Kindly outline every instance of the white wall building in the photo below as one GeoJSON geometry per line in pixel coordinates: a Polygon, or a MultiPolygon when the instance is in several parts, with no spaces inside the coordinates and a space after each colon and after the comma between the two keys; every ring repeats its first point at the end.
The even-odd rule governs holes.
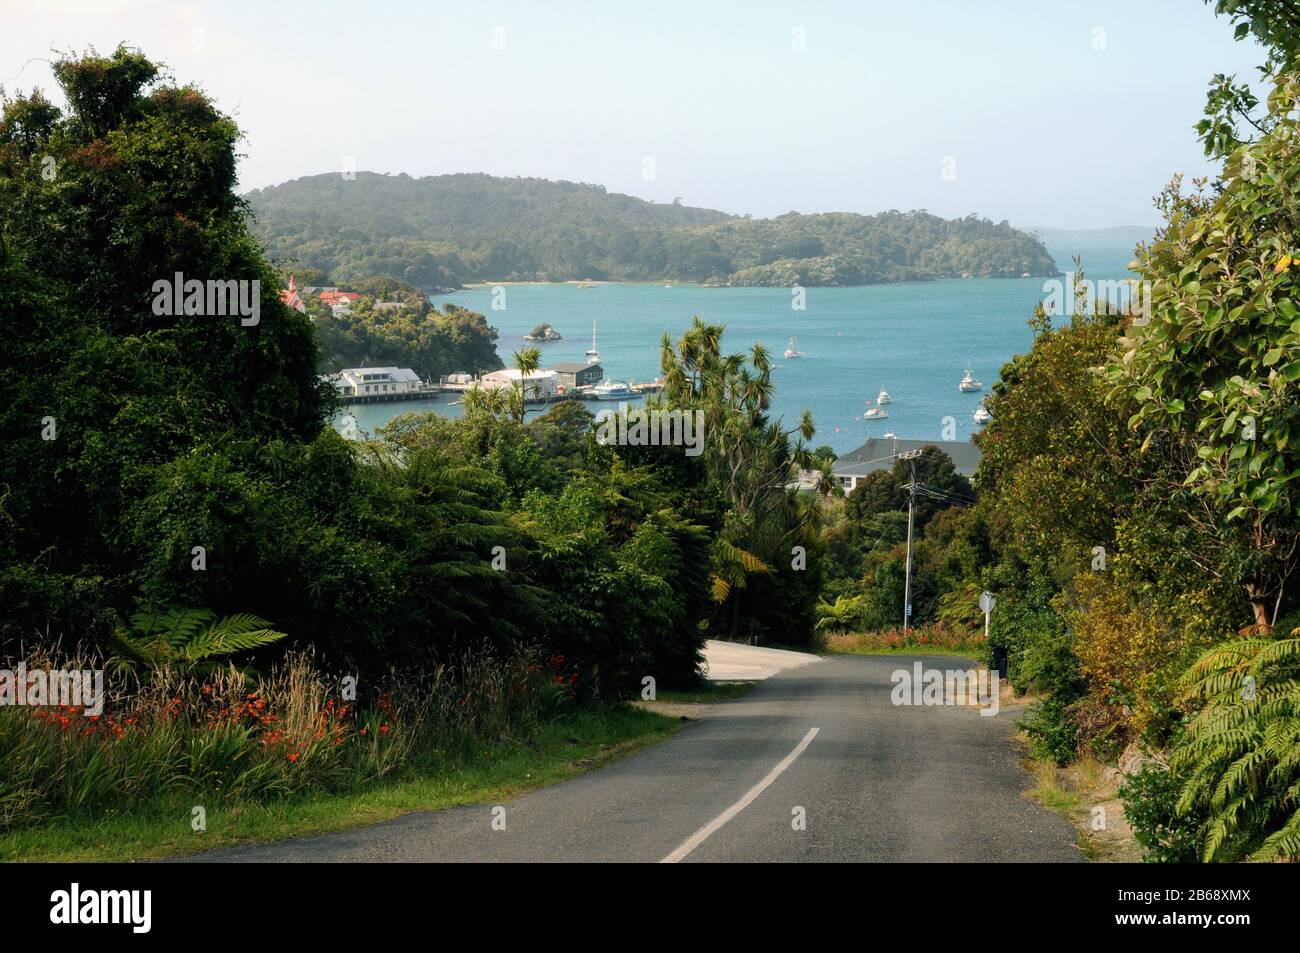
{"type": "MultiPolygon", "coordinates": [[[[526,396],[528,400],[548,400],[554,398],[557,392],[558,374],[552,370],[538,370],[528,374],[525,381],[526,396]]],[[[518,387],[522,373],[517,369],[509,368],[482,375],[481,386],[489,388],[518,387]]]]}
{"type": "Polygon", "coordinates": [[[367,367],[345,369],[332,376],[340,395],[357,397],[413,393],[419,391],[423,386],[419,377],[412,369],[393,367],[367,367]]]}

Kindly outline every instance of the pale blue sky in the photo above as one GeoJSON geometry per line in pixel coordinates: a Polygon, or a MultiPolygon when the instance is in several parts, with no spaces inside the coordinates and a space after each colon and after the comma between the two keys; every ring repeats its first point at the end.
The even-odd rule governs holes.
{"type": "Polygon", "coordinates": [[[1198,0],[1030,0],[851,2],[550,2],[244,2],[180,3],[161,0],[0,0],[0,76],[10,90],[53,86],[46,63],[25,61],[57,49],[111,48],[123,40],[168,63],[178,80],[198,82],[238,119],[247,136],[240,180],[247,189],[339,168],[346,155],[361,169],[418,175],[471,171],[588,181],[657,201],[672,200],[762,216],[788,211],[925,209],[948,216],[974,212],[1022,225],[1089,227],[1156,222],[1150,199],[1176,170],[1194,176],[1208,172],[1193,134],[1208,79],[1215,72],[1253,73],[1262,56],[1252,43],[1233,43],[1230,25],[1198,0]],[[945,156],[955,159],[956,180],[941,177],[945,156]],[[796,29],[802,29],[807,48],[795,50],[796,29]]]}

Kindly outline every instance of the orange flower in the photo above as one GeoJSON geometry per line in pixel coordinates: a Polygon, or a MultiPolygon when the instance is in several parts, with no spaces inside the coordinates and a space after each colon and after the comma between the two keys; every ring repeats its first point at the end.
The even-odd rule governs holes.
{"type": "Polygon", "coordinates": [[[292,763],[296,763],[299,759],[300,756],[298,752],[292,752],[287,755],[288,760],[292,763]]]}

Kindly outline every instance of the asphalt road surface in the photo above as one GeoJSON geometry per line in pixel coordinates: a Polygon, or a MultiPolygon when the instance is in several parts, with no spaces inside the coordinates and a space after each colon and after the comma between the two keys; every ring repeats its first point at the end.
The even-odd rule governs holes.
{"type": "MultiPolygon", "coordinates": [[[[364,861],[443,862],[491,861],[784,862],[836,861],[911,862],[1081,862],[1071,824],[1020,796],[1029,783],[1011,739],[1012,712],[985,718],[974,708],[894,706],[890,699],[892,671],[913,666],[913,657],[832,656],[814,664],[784,670],[667,741],[595,771],[505,803],[407,815],[388,822],[322,836],[211,851],[188,859],[212,862],[364,861]]],[[[925,657],[927,668],[967,668],[964,660],[925,657]]]]}

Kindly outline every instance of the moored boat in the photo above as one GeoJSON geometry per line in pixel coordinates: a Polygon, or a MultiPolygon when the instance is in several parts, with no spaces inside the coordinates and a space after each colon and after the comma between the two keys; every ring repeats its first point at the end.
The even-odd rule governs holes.
{"type": "Polygon", "coordinates": [[[640,395],[623,381],[607,380],[591,388],[588,392],[593,399],[600,400],[625,400],[640,395]]]}

